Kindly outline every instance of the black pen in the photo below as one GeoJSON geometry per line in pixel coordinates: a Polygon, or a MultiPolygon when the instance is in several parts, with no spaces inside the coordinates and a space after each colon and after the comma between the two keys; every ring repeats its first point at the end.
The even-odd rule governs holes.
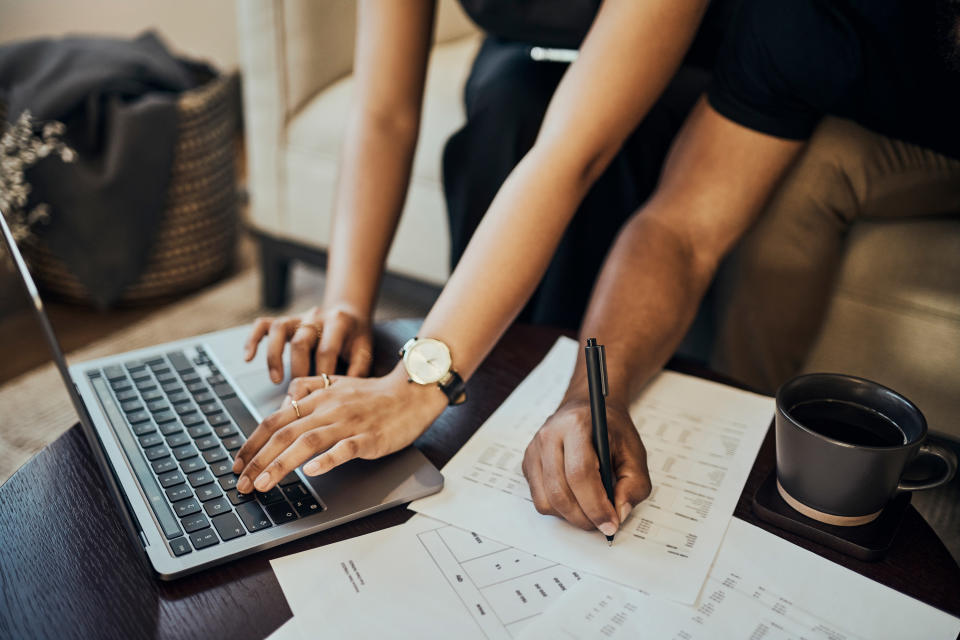
{"type": "MultiPolygon", "coordinates": [[[[596,338],[589,338],[585,347],[585,351],[593,437],[593,444],[598,456],[602,482],[610,503],[614,505],[614,488],[612,464],[610,454],[606,416],[605,397],[608,393],[608,386],[604,345],[598,345],[596,338]]],[[[611,546],[614,538],[612,534],[605,537],[611,546]]]]}

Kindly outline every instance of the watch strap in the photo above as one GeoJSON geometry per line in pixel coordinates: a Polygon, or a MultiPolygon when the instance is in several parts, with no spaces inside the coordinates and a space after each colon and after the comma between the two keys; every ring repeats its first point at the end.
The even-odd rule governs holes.
{"type": "Polygon", "coordinates": [[[458,405],[464,402],[466,399],[465,389],[466,383],[456,370],[451,369],[446,377],[437,383],[439,387],[448,398],[450,405],[458,405]]]}

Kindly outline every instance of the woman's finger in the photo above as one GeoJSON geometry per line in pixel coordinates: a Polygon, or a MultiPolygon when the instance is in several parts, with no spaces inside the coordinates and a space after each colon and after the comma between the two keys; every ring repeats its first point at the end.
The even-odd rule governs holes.
{"type": "Polygon", "coordinates": [[[246,342],[244,347],[245,355],[245,361],[249,361],[253,359],[256,354],[257,348],[263,337],[267,335],[273,320],[272,318],[265,317],[261,317],[254,322],[251,333],[246,342]]]}
{"type": "MultiPolygon", "coordinates": [[[[312,424],[302,428],[299,421],[276,432],[251,463],[259,473],[254,477],[253,487],[260,492],[269,491],[287,474],[316,453],[326,451],[338,441],[338,430],[327,425],[312,424]]],[[[238,491],[240,485],[238,480],[238,491]]]]}
{"type": "Polygon", "coordinates": [[[349,357],[349,366],[347,371],[347,375],[353,377],[365,377],[369,375],[373,360],[373,353],[372,336],[365,331],[355,336],[350,346],[349,357]]]}
{"type": "Polygon", "coordinates": [[[337,359],[341,352],[347,335],[353,326],[353,317],[341,312],[333,318],[325,322],[323,334],[318,342],[316,353],[316,371],[318,375],[322,373],[333,374],[336,368],[337,359]]]}
{"type": "Polygon", "coordinates": [[[363,437],[355,436],[340,441],[326,451],[317,456],[305,466],[303,470],[307,475],[315,476],[324,474],[336,467],[363,455],[363,437]]]}
{"type": "Polygon", "coordinates": [[[309,376],[311,354],[318,343],[320,330],[319,325],[308,323],[295,328],[290,344],[290,371],[291,377],[309,376]]]}
{"type": "Polygon", "coordinates": [[[267,364],[271,380],[275,383],[280,383],[284,377],[283,370],[283,361],[282,357],[285,345],[291,334],[297,320],[294,318],[285,318],[276,319],[271,326],[268,334],[267,345],[267,364]]]}

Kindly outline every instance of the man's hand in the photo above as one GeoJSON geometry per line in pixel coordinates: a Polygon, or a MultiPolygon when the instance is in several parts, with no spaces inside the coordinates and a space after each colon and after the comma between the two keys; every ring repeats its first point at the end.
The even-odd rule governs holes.
{"type": "Polygon", "coordinates": [[[309,375],[311,359],[315,360],[315,373],[334,374],[338,357],[342,356],[348,363],[347,376],[366,377],[369,373],[373,357],[373,342],[370,321],[356,313],[335,308],[325,312],[316,306],[298,315],[277,317],[261,317],[255,321],[251,334],[244,347],[246,361],[252,360],[261,341],[267,337],[267,364],[271,380],[276,384],[284,379],[282,357],[286,342],[290,342],[290,359],[291,379],[309,375]]]}
{"type": "Polygon", "coordinates": [[[635,506],[649,495],[651,488],[644,447],[626,408],[609,401],[607,405],[608,434],[615,478],[614,499],[615,506],[610,504],[601,480],[597,455],[592,442],[592,423],[588,401],[573,400],[564,402],[539,430],[526,449],[522,469],[529,484],[536,509],[542,514],[557,515],[586,530],[598,529],[605,535],[613,535],[635,506]]]}

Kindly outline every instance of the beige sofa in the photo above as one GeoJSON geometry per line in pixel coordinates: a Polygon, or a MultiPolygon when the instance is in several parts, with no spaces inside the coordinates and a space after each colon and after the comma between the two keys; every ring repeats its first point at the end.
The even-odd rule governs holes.
{"type": "MultiPolygon", "coordinates": [[[[251,199],[249,226],[260,235],[265,278],[264,295],[268,306],[282,306],[286,299],[286,269],[291,258],[322,262],[323,256],[315,251],[325,249],[329,244],[334,190],[344,129],[351,103],[352,80],[351,75],[355,25],[355,2],[346,0],[242,0],[238,6],[239,40],[243,78],[249,188],[251,199]]],[[[454,0],[441,0],[438,11],[434,47],[430,58],[420,135],[406,204],[387,265],[390,272],[441,285],[449,274],[449,242],[441,178],[441,152],[446,140],[464,121],[462,89],[482,37],[454,0]],[[425,239],[441,251],[421,251],[425,239]]]]}
{"type": "MultiPolygon", "coordinates": [[[[322,263],[330,235],[332,199],[343,130],[350,104],[352,51],[355,23],[355,2],[344,0],[241,0],[238,6],[251,205],[249,224],[261,239],[266,304],[281,307],[286,299],[286,269],[291,259],[322,263]]],[[[822,332],[804,368],[809,371],[842,371],[875,379],[905,393],[923,408],[933,429],[960,438],[960,219],[857,225],[850,237],[842,274],[822,332]]],[[[441,151],[446,139],[463,123],[462,88],[481,37],[453,0],[441,0],[434,48],[430,61],[420,139],[405,211],[386,266],[392,272],[437,285],[447,278],[449,242],[440,175],[441,151]],[[443,251],[420,251],[424,237],[443,251]]]]}

